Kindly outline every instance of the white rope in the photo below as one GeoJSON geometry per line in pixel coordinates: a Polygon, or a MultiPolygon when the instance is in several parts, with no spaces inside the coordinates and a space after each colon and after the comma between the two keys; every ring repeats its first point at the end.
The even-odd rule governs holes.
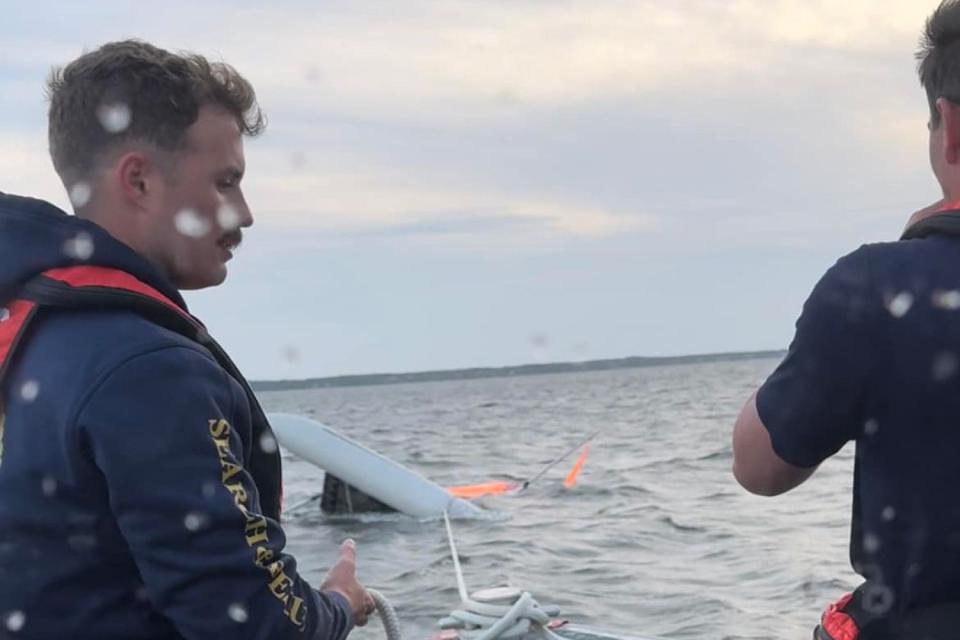
{"type": "Polygon", "coordinates": [[[542,607],[529,592],[514,591],[507,603],[493,604],[485,601],[484,594],[506,590],[492,590],[477,592],[460,604],[462,608],[451,612],[449,616],[439,621],[442,629],[457,629],[459,637],[465,640],[509,640],[523,636],[532,631],[539,631],[548,638],[560,640],[559,636],[547,628],[551,619],[559,615],[559,609],[555,607],[542,607]]]}
{"type": "MultiPolygon", "coordinates": [[[[513,640],[535,630],[549,640],[563,640],[560,636],[552,632],[547,626],[553,618],[559,617],[559,607],[543,607],[529,593],[510,588],[490,589],[468,594],[453,535],[448,513],[444,511],[444,520],[461,599],[461,607],[439,622],[442,629],[456,629],[461,640],[513,640]]],[[[374,601],[377,611],[380,615],[388,640],[401,640],[399,619],[393,607],[381,593],[373,589],[366,589],[374,601]]]]}
{"type": "Polygon", "coordinates": [[[442,629],[456,629],[461,640],[509,640],[522,636],[532,630],[539,630],[550,640],[562,640],[559,636],[546,627],[552,618],[559,616],[559,607],[542,607],[529,593],[507,588],[485,590],[469,595],[463,575],[448,514],[444,511],[444,520],[461,599],[461,607],[439,622],[442,629]]]}
{"type": "Polygon", "coordinates": [[[394,609],[387,599],[378,591],[368,588],[367,591],[370,595],[375,603],[376,609],[379,614],[388,640],[401,640],[401,635],[399,623],[399,619],[394,609]]]}
{"type": "Polygon", "coordinates": [[[468,591],[465,582],[460,563],[458,553],[456,548],[447,508],[443,513],[444,520],[450,549],[454,565],[459,593],[461,600],[465,602],[469,599],[468,591]]]}

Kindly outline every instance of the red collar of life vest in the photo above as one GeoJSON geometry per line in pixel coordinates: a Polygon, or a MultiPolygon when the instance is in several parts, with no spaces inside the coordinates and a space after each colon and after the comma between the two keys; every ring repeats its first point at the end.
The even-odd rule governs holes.
{"type": "MultiPolygon", "coordinates": [[[[210,351],[220,366],[240,384],[248,398],[252,414],[254,442],[259,442],[264,435],[274,436],[265,415],[248,383],[224,351],[209,335],[203,325],[169,297],[125,271],[107,267],[79,265],[46,270],[23,285],[16,299],[0,303],[0,383],[5,378],[16,351],[26,338],[31,321],[40,309],[115,308],[129,309],[154,322],[200,344],[210,351]]],[[[271,453],[262,452],[260,447],[253,447],[248,468],[259,490],[264,514],[278,520],[282,504],[282,488],[279,450],[271,453]]]]}
{"type": "Polygon", "coordinates": [[[195,340],[202,325],[168,297],[125,271],[106,267],[90,266],[74,266],[48,270],[27,282],[21,291],[21,297],[0,305],[0,380],[5,375],[11,359],[37,309],[42,306],[69,307],[108,303],[117,304],[119,299],[106,300],[105,298],[120,293],[140,297],[141,303],[148,301],[180,317],[182,325],[195,327],[194,335],[189,337],[195,340]]]}

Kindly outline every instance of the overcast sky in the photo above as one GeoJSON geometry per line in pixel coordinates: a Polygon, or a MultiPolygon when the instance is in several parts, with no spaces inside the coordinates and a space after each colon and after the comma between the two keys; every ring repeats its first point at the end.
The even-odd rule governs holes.
{"type": "Polygon", "coordinates": [[[137,37],[167,48],[192,50],[231,63],[252,81],[271,123],[264,137],[248,142],[245,188],[256,219],[221,288],[187,294],[188,302],[251,379],[286,378],[617,357],[785,348],[804,299],[826,267],[862,243],[895,239],[910,213],[940,197],[927,161],[926,107],[913,59],[923,22],[937,2],[906,0],[373,0],[247,2],[166,0],[160,9],[129,2],[11,2],[0,25],[0,190],[45,198],[66,209],[68,202],[46,154],[44,79],[49,69],[109,40],[137,37]]]}

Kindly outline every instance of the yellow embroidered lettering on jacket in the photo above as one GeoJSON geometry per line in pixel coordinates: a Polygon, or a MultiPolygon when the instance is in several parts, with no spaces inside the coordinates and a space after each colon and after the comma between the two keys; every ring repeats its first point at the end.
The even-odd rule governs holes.
{"type": "Polygon", "coordinates": [[[230,433],[230,424],[224,419],[217,420],[212,418],[209,422],[210,435],[214,438],[219,438],[230,433]]]}
{"type": "Polygon", "coordinates": [[[273,560],[274,555],[272,549],[260,546],[256,548],[256,564],[263,568],[267,568],[268,564],[273,560]]]}
{"type": "Polygon", "coordinates": [[[246,511],[246,507],[247,493],[240,483],[233,483],[235,484],[224,485],[233,496],[236,505],[246,511]]]}
{"type": "Polygon", "coordinates": [[[292,596],[289,603],[285,610],[288,616],[292,620],[297,620],[300,608],[303,606],[303,601],[300,597],[292,596]]]}
{"type": "Polygon", "coordinates": [[[282,563],[276,562],[271,565],[272,574],[275,574],[269,586],[272,593],[279,599],[285,602],[289,595],[289,587],[292,586],[292,581],[283,571],[282,563]]]}
{"type": "Polygon", "coordinates": [[[221,460],[221,480],[224,484],[233,476],[240,472],[241,468],[239,465],[223,460],[221,460]]]}
{"type": "Polygon", "coordinates": [[[214,445],[217,447],[218,455],[222,461],[228,456],[230,455],[229,444],[229,439],[226,437],[218,439],[213,439],[214,445]]]}
{"type": "MultiPolygon", "coordinates": [[[[266,588],[282,603],[284,613],[296,626],[303,628],[306,622],[306,606],[303,600],[290,592],[295,582],[283,571],[283,561],[274,561],[274,551],[263,544],[269,543],[267,521],[264,516],[250,511],[247,502],[249,495],[239,481],[228,484],[228,480],[239,474],[242,469],[236,462],[229,447],[229,436],[232,430],[230,424],[224,419],[210,419],[208,423],[209,432],[220,462],[222,484],[232,495],[234,503],[245,519],[244,538],[246,542],[254,551],[254,564],[268,572],[270,580],[266,588]]],[[[2,453],[2,416],[0,416],[0,453],[2,453]]]]}
{"type": "Polygon", "coordinates": [[[248,520],[245,530],[245,536],[247,544],[251,547],[258,543],[267,541],[267,523],[265,518],[262,516],[252,521],[248,520]]]}
{"type": "Polygon", "coordinates": [[[283,571],[283,560],[271,564],[268,568],[273,578],[270,584],[270,590],[283,604],[286,615],[292,620],[296,621],[298,613],[304,604],[302,599],[291,594],[292,581],[283,571]]]}

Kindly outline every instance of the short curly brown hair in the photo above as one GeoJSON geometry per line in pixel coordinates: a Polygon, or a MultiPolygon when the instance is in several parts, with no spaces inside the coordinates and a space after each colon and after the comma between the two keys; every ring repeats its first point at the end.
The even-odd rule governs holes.
{"type": "Polygon", "coordinates": [[[933,128],[939,126],[940,116],[936,106],[937,99],[943,97],[960,105],[960,3],[956,0],[943,0],[927,20],[921,40],[921,47],[916,56],[919,62],[920,81],[927,94],[930,110],[930,123],[933,128]]]}
{"type": "Polygon", "coordinates": [[[252,85],[231,66],[221,62],[211,62],[202,56],[190,53],[175,54],[139,40],[126,40],[106,44],[81,56],[64,67],[53,69],[46,84],[49,103],[49,150],[55,169],[65,184],[86,178],[109,151],[132,142],[144,142],[165,150],[176,150],[183,146],[188,128],[197,120],[201,106],[215,105],[234,115],[242,133],[249,136],[260,135],[267,123],[258,103],[252,85]]]}

